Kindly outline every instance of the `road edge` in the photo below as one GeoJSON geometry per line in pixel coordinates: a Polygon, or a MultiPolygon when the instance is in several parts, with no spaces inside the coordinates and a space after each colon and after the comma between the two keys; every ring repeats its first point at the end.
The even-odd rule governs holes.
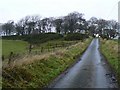
{"type": "Polygon", "coordinates": [[[74,64],[72,64],[68,67],[60,74],[54,79],[52,80],[54,81],[50,82],[50,84],[49,84],[44,88],[50,88],[54,87],[56,82],[60,80],[63,76],[65,76],[74,65],[79,62],[84,54],[91,44],[94,38],[93,38],[90,43],[85,49],[84,51],[83,49],[83,53],[82,51],[80,55],[73,63],[74,64]]]}

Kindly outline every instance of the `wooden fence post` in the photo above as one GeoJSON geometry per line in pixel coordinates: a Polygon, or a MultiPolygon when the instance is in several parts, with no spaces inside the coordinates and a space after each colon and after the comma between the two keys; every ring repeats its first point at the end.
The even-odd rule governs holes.
{"type": "Polygon", "coordinates": [[[29,54],[30,54],[32,49],[32,45],[30,43],[29,48],[29,54]]]}
{"type": "Polygon", "coordinates": [[[41,47],[41,52],[43,52],[43,47],[41,47]]]}
{"type": "Polygon", "coordinates": [[[8,64],[10,64],[13,56],[13,52],[10,52],[10,54],[8,64]]]}
{"type": "Polygon", "coordinates": [[[4,55],[2,55],[2,61],[4,61],[4,55]]]}

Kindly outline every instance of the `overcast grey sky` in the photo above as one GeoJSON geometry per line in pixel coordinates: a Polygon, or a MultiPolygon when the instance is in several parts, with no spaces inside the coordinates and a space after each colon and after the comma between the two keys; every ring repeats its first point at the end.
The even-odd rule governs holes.
{"type": "Polygon", "coordinates": [[[83,13],[86,15],[84,16],[87,20],[88,19],[93,16],[98,17],[96,18],[101,18],[109,20],[111,19],[118,20],[118,4],[117,4],[119,0],[0,0],[0,23],[4,23],[8,21],[9,20],[14,20],[15,22],[28,15],[39,15],[43,17],[55,17],[67,15],[69,13],[75,11],[77,11],[81,13],[83,13]]]}

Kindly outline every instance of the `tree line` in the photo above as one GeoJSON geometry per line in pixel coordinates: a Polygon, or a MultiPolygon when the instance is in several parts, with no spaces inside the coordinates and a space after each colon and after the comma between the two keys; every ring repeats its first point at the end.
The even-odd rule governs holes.
{"type": "Polygon", "coordinates": [[[90,35],[98,34],[103,37],[112,38],[113,38],[118,35],[118,30],[120,26],[117,21],[113,20],[97,19],[99,18],[93,17],[92,17],[88,20],[85,19],[83,13],[75,12],[71,12],[73,13],[69,13],[68,15],[55,18],[56,17],[43,18],[43,19],[39,16],[27,16],[21,19],[16,23],[12,20],[10,20],[2,25],[2,32],[3,32],[5,36],[9,36],[15,33],[16,35],[20,35],[20,36],[24,35],[39,34],[44,33],[53,32],[64,35],[70,33],[82,33],[90,35]]]}

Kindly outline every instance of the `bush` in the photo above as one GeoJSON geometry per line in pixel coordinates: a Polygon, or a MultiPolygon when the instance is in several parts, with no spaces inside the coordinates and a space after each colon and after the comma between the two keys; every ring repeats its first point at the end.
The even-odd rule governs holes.
{"type": "Polygon", "coordinates": [[[69,34],[71,33],[67,34],[64,38],[64,39],[69,41],[72,40],[82,40],[89,37],[89,36],[85,34],[75,33],[73,33],[69,34]]]}
{"type": "Polygon", "coordinates": [[[21,36],[16,35],[8,36],[3,36],[2,39],[13,40],[21,40],[26,41],[32,44],[36,44],[46,42],[46,41],[59,39],[63,37],[62,35],[54,33],[40,33],[42,34],[31,35],[33,34],[29,35],[25,35],[21,36]]]}
{"type": "Polygon", "coordinates": [[[108,41],[109,37],[108,35],[102,35],[100,36],[104,39],[107,39],[108,41]]]}

